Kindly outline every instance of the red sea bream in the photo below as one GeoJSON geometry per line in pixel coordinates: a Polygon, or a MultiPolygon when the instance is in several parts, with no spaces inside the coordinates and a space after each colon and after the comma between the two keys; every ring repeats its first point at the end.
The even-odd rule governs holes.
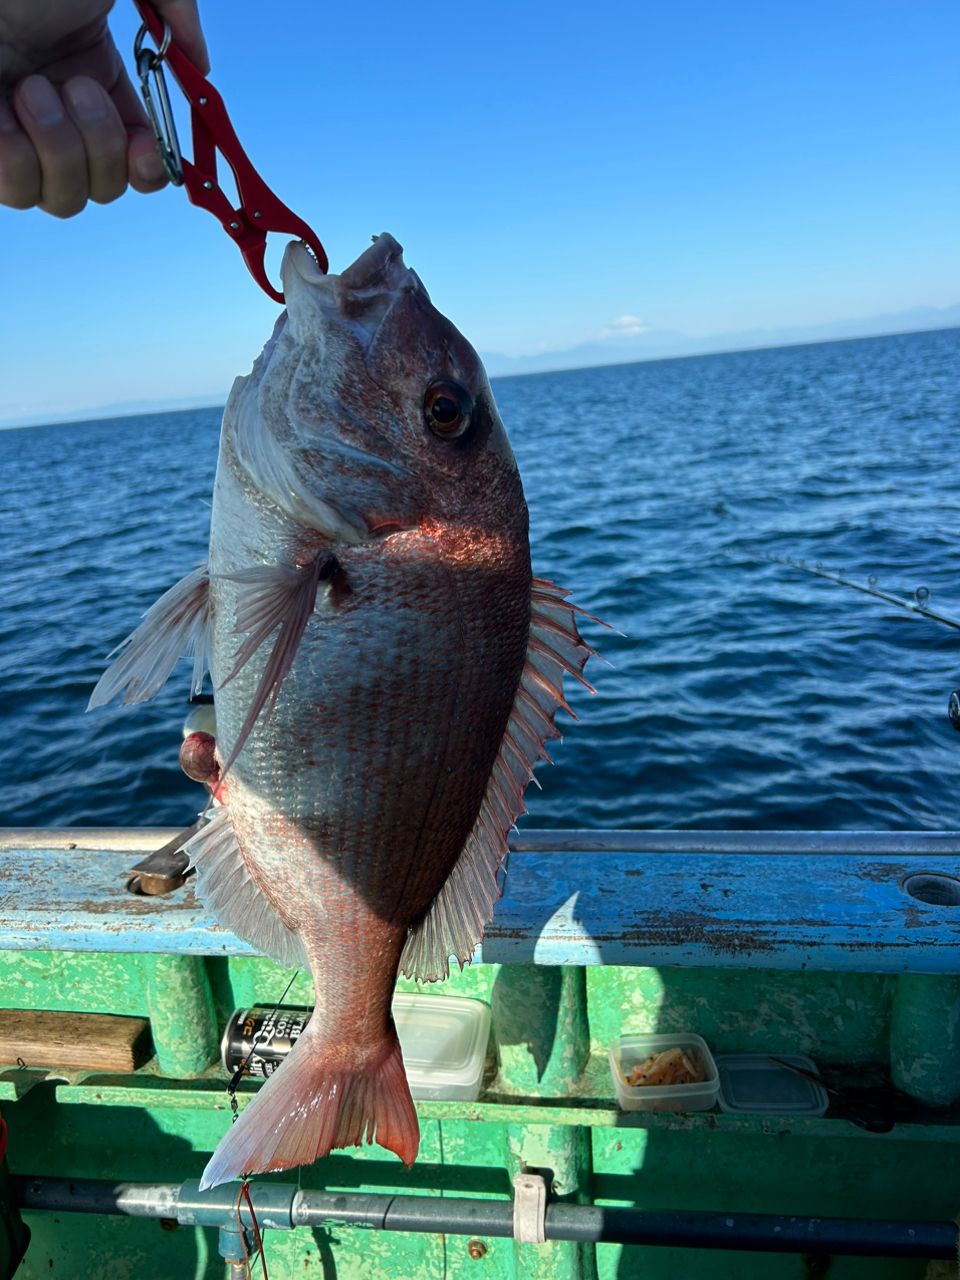
{"type": "Polygon", "coordinates": [[[466,963],[491,919],[509,830],[523,810],[522,796],[563,702],[563,671],[580,676],[588,654],[563,591],[531,574],[527,514],[519,475],[480,360],[465,339],[436,309],[393,238],[382,234],[342,275],[322,275],[303,245],[291,244],[282,265],[286,309],[250,375],[238,379],[226,405],[214,494],[208,565],[194,571],[153,606],[99,684],[90,703],[147,700],[161,687],[181,653],[194,648],[196,686],[208,661],[215,693],[219,782],[206,825],[189,845],[201,899],[223,925],[284,965],[309,967],[316,989],[316,1012],[290,1055],[228,1131],[204,1171],[205,1187],[247,1174],[308,1164],[335,1148],[375,1140],[411,1164],[420,1137],[390,1010],[397,970],[425,981],[446,977],[450,957],[466,963]]]}

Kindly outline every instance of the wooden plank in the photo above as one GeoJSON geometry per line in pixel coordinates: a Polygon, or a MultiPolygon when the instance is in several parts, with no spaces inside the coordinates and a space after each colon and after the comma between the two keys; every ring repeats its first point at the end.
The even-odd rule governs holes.
{"type": "MultiPolygon", "coordinates": [[[[901,885],[909,874],[921,871],[958,877],[960,858],[953,855],[780,855],[766,863],[752,854],[659,854],[544,851],[512,854],[505,892],[478,959],[502,963],[674,965],[742,968],[755,967],[838,971],[960,973],[960,908],[918,902],[901,885]]],[[[253,949],[214,923],[195,900],[191,881],[163,898],[136,897],[126,890],[129,868],[145,851],[141,843],[136,850],[9,847],[0,854],[0,948],[205,954],[249,954],[253,949]]]]}
{"type": "Polygon", "coordinates": [[[136,1069],[151,1056],[150,1025],[144,1018],[102,1014],[38,1010],[0,1009],[0,1064],[15,1064],[21,1061],[29,1068],[42,1067],[69,1069],[85,1069],[108,1072],[127,1072],[136,1069]]]}

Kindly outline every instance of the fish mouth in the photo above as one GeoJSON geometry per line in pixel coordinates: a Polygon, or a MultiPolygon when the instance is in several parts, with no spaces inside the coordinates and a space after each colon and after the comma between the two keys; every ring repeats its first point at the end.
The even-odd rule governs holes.
{"type": "Polygon", "coordinates": [[[371,245],[339,276],[340,284],[355,292],[374,290],[385,292],[397,292],[413,273],[403,263],[403,247],[387,232],[373,237],[371,245]]]}
{"type": "Polygon", "coordinates": [[[321,272],[314,256],[303,242],[292,242],[287,248],[282,269],[285,291],[288,287],[288,274],[296,273],[290,281],[295,287],[298,280],[323,292],[344,311],[351,312],[359,301],[373,302],[376,298],[393,296],[405,288],[422,287],[416,274],[403,263],[403,247],[387,232],[374,237],[372,244],[359,255],[357,259],[340,274],[326,274],[321,272]]]}
{"type": "Polygon", "coordinates": [[[303,242],[291,242],[286,249],[281,270],[287,313],[297,341],[324,343],[328,337],[338,331],[351,333],[368,351],[373,344],[379,327],[390,310],[403,297],[418,293],[427,299],[426,291],[417,274],[404,264],[402,246],[388,233],[381,233],[341,274],[324,274],[303,242]]]}
{"type": "Polygon", "coordinates": [[[369,428],[357,430],[347,403],[353,372],[361,367],[384,318],[400,297],[421,287],[417,276],[403,264],[401,245],[388,234],[382,234],[340,275],[323,273],[303,242],[288,243],[281,270],[287,307],[249,377],[237,381],[227,407],[234,464],[245,481],[293,521],[335,543],[358,545],[378,540],[416,524],[408,503],[399,499],[410,487],[410,475],[403,458],[369,428]]]}

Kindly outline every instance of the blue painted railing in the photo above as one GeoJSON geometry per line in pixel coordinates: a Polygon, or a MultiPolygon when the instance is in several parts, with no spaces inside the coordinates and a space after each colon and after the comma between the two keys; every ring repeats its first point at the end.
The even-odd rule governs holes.
{"type": "MultiPolygon", "coordinates": [[[[741,967],[876,972],[960,973],[960,837],[949,833],[824,833],[525,831],[514,837],[504,895],[476,960],[510,963],[741,967]]],[[[196,900],[191,881],[163,897],[137,896],[126,888],[133,863],[177,834],[169,830],[0,830],[0,949],[40,949],[218,955],[249,953],[252,948],[215,923],[196,900]]]]}

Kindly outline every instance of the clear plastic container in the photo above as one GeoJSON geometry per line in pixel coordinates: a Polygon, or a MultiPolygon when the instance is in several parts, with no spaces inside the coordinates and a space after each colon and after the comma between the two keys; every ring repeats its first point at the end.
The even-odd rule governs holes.
{"type": "Polygon", "coordinates": [[[710,1109],[717,1102],[719,1087],[717,1068],[706,1042],[698,1035],[691,1033],[626,1035],[609,1048],[609,1061],[618,1103],[622,1110],[676,1111],[696,1111],[710,1109]],[[699,1083],[662,1086],[630,1086],[625,1082],[629,1072],[652,1055],[672,1048],[681,1048],[703,1068],[705,1079],[699,1083]]]}
{"type": "MultiPolygon", "coordinates": [[[[821,1086],[777,1064],[765,1053],[718,1055],[716,1062],[720,1080],[719,1105],[724,1112],[738,1113],[803,1116],[822,1116],[828,1109],[829,1097],[821,1086]]],[[[777,1054],[782,1061],[817,1074],[817,1066],[808,1056],[777,1054]]]]}
{"type": "Polygon", "coordinates": [[[424,1100],[476,1100],[480,1092],[490,1031],[490,1009],[480,1001],[450,996],[411,994],[396,994],[392,1007],[412,1097],[424,1100]]]}

